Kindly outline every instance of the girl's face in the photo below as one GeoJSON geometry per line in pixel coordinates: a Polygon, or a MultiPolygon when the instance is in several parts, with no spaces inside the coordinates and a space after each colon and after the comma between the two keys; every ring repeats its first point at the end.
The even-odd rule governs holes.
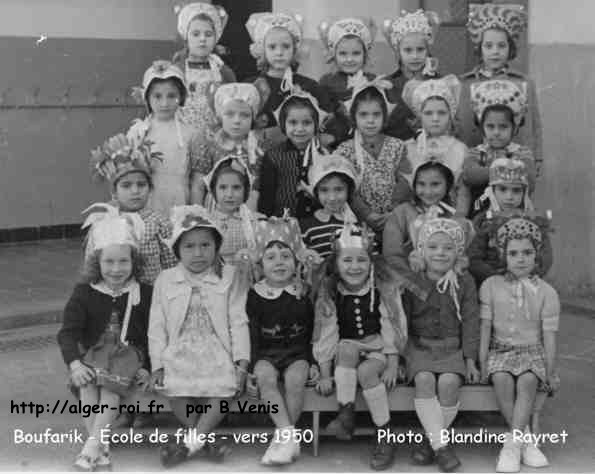
{"type": "Polygon", "coordinates": [[[341,249],[337,259],[337,268],[340,278],[347,287],[352,290],[357,290],[363,287],[370,275],[371,261],[367,251],[363,249],[355,248],[349,248],[345,249],[341,249]]]}
{"type": "Polygon", "coordinates": [[[493,185],[493,189],[495,197],[498,203],[503,210],[508,211],[514,210],[520,208],[524,197],[525,187],[520,184],[497,184],[493,185]]]}
{"type": "Polygon", "coordinates": [[[229,137],[235,140],[242,140],[247,137],[252,125],[252,110],[248,104],[239,100],[230,100],[225,106],[221,115],[222,128],[229,137]]]}
{"type": "Polygon", "coordinates": [[[534,246],[530,239],[525,238],[523,239],[513,239],[508,242],[506,252],[506,261],[507,269],[517,278],[529,277],[535,268],[536,258],[536,254],[534,246]]]}
{"type": "Polygon", "coordinates": [[[336,47],[335,60],[337,66],[339,70],[347,74],[351,75],[356,73],[364,67],[365,61],[365,50],[364,45],[360,39],[355,37],[347,37],[340,40],[336,47]]]}
{"type": "Polygon", "coordinates": [[[202,273],[211,267],[215,262],[217,252],[215,239],[213,233],[210,229],[198,228],[183,233],[180,238],[179,251],[180,261],[187,270],[193,273],[202,273]]]}
{"type": "Polygon", "coordinates": [[[215,200],[220,211],[229,214],[236,212],[244,201],[245,193],[244,184],[237,172],[226,172],[219,175],[215,188],[215,200]]]}
{"type": "Polygon", "coordinates": [[[412,75],[414,75],[421,72],[425,66],[426,59],[428,56],[427,42],[425,36],[421,33],[409,33],[403,37],[399,44],[399,55],[401,63],[405,73],[412,75]]]}
{"type": "Polygon", "coordinates": [[[291,282],[295,274],[296,266],[295,257],[291,249],[284,245],[273,245],[264,251],[262,260],[263,272],[268,284],[275,287],[285,287],[291,282]]]}
{"type": "Polygon", "coordinates": [[[294,41],[289,31],[284,28],[272,28],[267,34],[264,40],[265,58],[270,68],[271,69],[279,72],[284,71],[290,66],[295,53],[294,48],[294,41]]]}
{"type": "Polygon", "coordinates": [[[189,54],[193,59],[206,59],[212,52],[216,43],[215,31],[211,22],[204,19],[197,18],[191,21],[188,31],[187,42],[189,54]]]}
{"type": "Polygon", "coordinates": [[[501,111],[493,110],[487,112],[483,124],[483,133],[488,144],[495,149],[502,149],[509,145],[512,141],[514,126],[509,119],[509,115],[505,112],[501,111]]]}
{"type": "Polygon", "coordinates": [[[424,258],[426,265],[427,271],[441,276],[445,274],[454,267],[457,256],[456,246],[452,238],[444,232],[437,232],[428,238],[424,246],[424,258]]]}
{"type": "Polygon", "coordinates": [[[445,198],[447,191],[447,182],[444,176],[437,169],[428,169],[418,173],[415,186],[415,194],[425,206],[436,205],[445,198]]]}
{"type": "Polygon", "coordinates": [[[490,70],[495,71],[505,66],[508,62],[510,49],[506,32],[498,29],[488,29],[483,34],[481,45],[481,53],[482,61],[485,67],[490,70]]]}
{"type": "Polygon", "coordinates": [[[177,86],[171,81],[167,81],[157,83],[151,86],[148,98],[150,107],[154,115],[157,119],[162,121],[173,120],[181,99],[180,92],[177,86]]]}
{"type": "Polygon", "coordinates": [[[448,104],[443,99],[431,98],[427,100],[422,109],[422,115],[421,120],[423,129],[428,133],[430,137],[437,137],[448,134],[450,123],[450,112],[448,104]]]}
{"type": "Polygon", "coordinates": [[[120,210],[127,212],[138,212],[146,206],[150,191],[150,185],[147,176],[141,172],[132,172],[125,175],[117,181],[113,195],[113,197],[118,203],[120,210]]]}
{"type": "Polygon", "coordinates": [[[113,244],[103,248],[100,252],[99,262],[101,275],[104,282],[112,289],[118,289],[122,288],[131,276],[133,267],[132,256],[132,251],[130,245],[124,244],[113,244]]]}
{"type": "Polygon", "coordinates": [[[355,114],[356,123],[356,127],[365,138],[372,138],[381,133],[384,123],[384,116],[381,104],[374,100],[367,100],[359,103],[355,114]]]}
{"type": "Polygon", "coordinates": [[[328,213],[333,214],[342,212],[347,201],[349,188],[346,182],[338,176],[330,176],[321,180],[316,189],[319,202],[328,213]]]}
{"type": "Polygon", "coordinates": [[[314,136],[316,129],[314,118],[311,110],[305,107],[291,107],[288,111],[285,124],[286,137],[299,149],[305,149],[314,136]]]}

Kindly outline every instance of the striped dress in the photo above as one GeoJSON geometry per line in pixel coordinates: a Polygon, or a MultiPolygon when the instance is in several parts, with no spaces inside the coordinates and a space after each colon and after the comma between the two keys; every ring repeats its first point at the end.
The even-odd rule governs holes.
{"type": "Polygon", "coordinates": [[[325,258],[332,253],[333,249],[332,242],[335,232],[343,227],[345,221],[337,219],[333,214],[326,222],[318,218],[316,212],[313,215],[299,220],[302,233],[302,238],[307,248],[314,250],[323,258],[325,258]]]}

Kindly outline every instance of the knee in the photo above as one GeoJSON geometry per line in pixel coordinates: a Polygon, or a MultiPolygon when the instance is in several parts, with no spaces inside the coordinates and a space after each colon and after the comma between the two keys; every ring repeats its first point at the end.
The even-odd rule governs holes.
{"type": "Polygon", "coordinates": [[[377,385],[380,381],[379,374],[375,367],[370,364],[364,364],[366,363],[360,365],[357,369],[357,377],[360,384],[363,388],[368,388],[377,385]]]}
{"type": "Polygon", "coordinates": [[[273,389],[277,387],[278,374],[276,370],[269,362],[263,361],[258,361],[254,369],[254,374],[256,377],[258,385],[262,390],[266,390],[273,389]]]}
{"type": "Polygon", "coordinates": [[[304,389],[308,378],[308,373],[309,367],[307,363],[303,361],[299,361],[293,364],[285,371],[284,376],[284,380],[285,390],[289,393],[299,391],[304,389]]]}
{"type": "Polygon", "coordinates": [[[337,351],[337,365],[340,366],[351,367],[355,367],[359,359],[359,349],[353,344],[349,342],[341,341],[338,346],[337,351]]]}
{"type": "Polygon", "coordinates": [[[446,373],[440,375],[438,379],[438,386],[440,391],[450,392],[448,393],[456,392],[459,388],[461,384],[461,380],[459,374],[450,373],[446,373]]]}
{"type": "Polygon", "coordinates": [[[491,377],[493,385],[498,386],[502,386],[509,385],[513,383],[513,380],[512,375],[506,372],[497,372],[493,374],[492,373],[491,377]]]}
{"type": "Polygon", "coordinates": [[[415,375],[414,380],[415,386],[417,391],[424,391],[422,392],[427,393],[431,392],[434,396],[436,389],[436,379],[434,374],[430,372],[419,372],[415,375]]]}
{"type": "Polygon", "coordinates": [[[538,380],[534,374],[530,372],[526,372],[518,377],[516,387],[518,396],[525,395],[533,394],[536,392],[538,380]]]}

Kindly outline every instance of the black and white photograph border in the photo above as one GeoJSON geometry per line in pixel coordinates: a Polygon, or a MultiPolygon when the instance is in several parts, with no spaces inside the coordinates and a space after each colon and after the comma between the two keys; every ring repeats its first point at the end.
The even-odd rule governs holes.
{"type": "MultiPolygon", "coordinates": [[[[355,354],[366,356],[366,362],[378,362],[373,359],[379,355],[383,363],[397,352],[396,386],[386,392],[390,421],[377,430],[376,415],[368,410],[369,397],[359,387],[353,404],[338,404],[336,391],[327,396],[321,394],[316,384],[327,375],[312,362],[301,413],[289,431],[277,430],[270,416],[278,406],[245,392],[239,398],[219,397],[214,405],[196,401],[186,404],[186,416],[214,411],[227,414],[209,433],[199,433],[192,428],[183,428],[162,388],[163,374],[137,372],[135,382],[146,382],[154,390],[129,392],[112,405],[82,403],[68,383],[81,371],[91,370],[97,380],[104,376],[91,364],[99,362],[85,356],[84,363],[74,355],[74,363],[65,362],[73,350],[63,332],[69,320],[69,307],[83,275],[89,282],[88,252],[99,252],[101,239],[120,239],[119,244],[128,242],[150,229],[157,229],[162,221],[169,231],[160,236],[156,230],[153,251],[167,253],[169,258],[182,260],[180,244],[181,236],[193,229],[211,228],[215,237],[229,231],[227,218],[206,218],[200,226],[196,223],[202,216],[188,214],[179,219],[147,220],[137,235],[131,218],[111,215],[113,207],[105,208],[113,221],[100,233],[101,225],[93,220],[90,231],[81,227],[87,216],[81,212],[94,203],[118,204],[116,182],[125,173],[147,176],[146,183],[152,180],[140,163],[134,163],[134,154],[121,155],[109,138],[127,132],[134,119],[145,119],[152,102],[148,99],[152,78],[147,79],[148,69],[157,60],[183,59],[179,64],[190,67],[178,53],[187,47],[181,31],[188,31],[195,15],[191,9],[183,13],[183,7],[193,2],[186,0],[0,0],[0,56],[3,66],[0,70],[0,387],[0,422],[5,428],[0,435],[0,471],[43,471],[102,470],[96,459],[81,460],[80,455],[88,439],[86,423],[92,415],[111,410],[118,412],[113,424],[102,430],[100,444],[110,446],[109,464],[102,467],[116,471],[165,471],[163,447],[176,440],[178,446],[192,445],[202,448],[171,470],[201,472],[258,472],[279,471],[312,472],[373,472],[374,451],[379,445],[392,445],[391,459],[382,468],[394,472],[438,472],[449,464],[431,462],[422,466],[412,462],[412,451],[421,446],[430,447],[423,435],[424,429],[416,414],[416,388],[409,382],[405,364],[407,349],[392,342],[380,349],[359,342],[355,354]],[[263,465],[263,457],[272,440],[288,435],[301,446],[292,463],[263,465]],[[338,412],[343,413],[346,406],[351,406],[350,421],[356,424],[349,440],[339,441],[327,428],[338,412]],[[135,168],[119,175],[117,158],[121,158],[135,168]],[[201,447],[220,444],[226,448],[220,453],[201,447]],[[128,237],[118,234],[119,225],[125,226],[128,237]],[[109,165],[114,166],[115,175],[110,174],[109,165]],[[400,348],[387,352],[387,346],[400,348]]],[[[254,13],[267,12],[288,14],[279,23],[290,32],[294,48],[299,46],[298,68],[293,71],[295,81],[298,74],[318,81],[327,73],[336,71],[328,36],[329,26],[339,19],[354,19],[352,29],[364,25],[371,33],[369,38],[349,30],[365,47],[365,71],[391,81],[401,64],[398,47],[393,46],[400,32],[394,20],[419,11],[436,13],[437,23],[429,13],[425,19],[413,16],[405,26],[422,34],[432,60],[423,65],[440,73],[421,77],[425,80],[453,74],[460,79],[461,94],[465,93],[465,74],[477,68],[482,56],[469,31],[471,4],[516,5],[526,19],[526,27],[517,27],[514,13],[501,28],[514,43],[515,53],[506,64],[507,77],[516,77],[529,88],[522,122],[516,122],[519,140],[533,155],[535,169],[523,191],[527,195],[532,187],[531,203],[548,217],[550,231],[550,267],[539,276],[558,297],[560,305],[554,348],[556,373],[559,377],[559,389],[550,391],[551,397],[541,398],[542,406],[534,410],[531,417],[531,434],[524,431],[513,432],[520,444],[537,443],[550,463],[539,470],[520,464],[520,472],[593,472],[595,464],[595,382],[593,376],[595,365],[595,209],[595,174],[593,125],[595,121],[595,33],[591,20],[595,15],[595,2],[584,0],[494,0],[490,2],[482,0],[323,0],[203,0],[227,13],[212,23],[217,45],[214,50],[224,63],[218,70],[219,82],[256,83],[257,100],[271,101],[271,90],[263,90],[259,81],[267,73],[258,57],[258,27],[248,21],[254,13]],[[293,24],[298,26],[299,39],[294,35],[293,24]]],[[[451,426],[442,428],[443,444],[452,447],[461,466],[451,465],[452,469],[467,472],[494,472],[510,429],[503,415],[494,388],[483,379],[483,369],[478,362],[476,368],[484,383],[464,384],[458,395],[458,413],[451,426]]],[[[262,153],[264,163],[293,156],[285,149],[277,155],[267,152],[284,140],[276,121],[287,120],[287,114],[275,115],[273,110],[254,109],[250,89],[235,91],[254,113],[253,124],[260,148],[246,148],[246,164],[238,174],[246,178],[243,184],[247,201],[246,212],[272,215],[273,201],[248,209],[253,195],[245,184],[253,185],[252,174],[260,173],[250,160],[253,153],[262,153]]],[[[384,225],[383,214],[376,210],[380,198],[361,191],[365,180],[371,187],[381,174],[375,169],[367,178],[353,151],[353,163],[334,170],[334,176],[351,176],[352,181],[343,178],[343,184],[358,183],[358,201],[345,206],[359,223],[365,222],[378,236],[374,249],[368,248],[372,261],[392,235],[382,231],[384,225]]],[[[219,173],[209,175],[215,162],[225,156],[214,151],[209,157],[212,165],[206,170],[199,161],[195,166],[200,179],[188,178],[185,201],[170,201],[166,206],[198,203],[214,207],[211,216],[220,211],[210,193],[218,192],[209,183],[219,180],[219,173]]],[[[206,157],[209,144],[216,140],[220,117],[217,109],[226,99],[217,97],[214,88],[204,94],[209,98],[202,105],[210,116],[195,126],[210,128],[192,142],[206,157]]],[[[359,132],[357,127],[350,129],[351,121],[358,118],[344,113],[351,104],[349,95],[336,100],[337,107],[329,112],[338,132],[343,134],[341,140],[324,142],[329,150],[359,132]]],[[[453,133],[471,149],[480,143],[482,133],[473,117],[465,127],[461,115],[453,112],[450,125],[453,133]]],[[[296,212],[296,195],[322,194],[315,185],[308,189],[307,180],[317,176],[296,166],[296,193],[287,198],[280,192],[268,190],[271,199],[286,199],[296,212]]],[[[131,303],[123,303],[115,327],[127,326],[130,341],[120,344],[116,338],[114,343],[120,352],[136,346],[131,333],[138,333],[138,309],[127,319],[131,303]]],[[[233,298],[232,290],[226,290],[226,264],[213,292],[216,296],[206,295],[210,309],[220,309],[217,294],[233,298]]],[[[95,302],[109,294],[114,302],[124,294],[132,301],[135,290],[127,283],[125,294],[93,282],[88,288],[98,288],[95,302]]],[[[404,128],[413,132],[402,140],[414,140],[422,125],[411,109],[399,118],[404,128]]],[[[456,303],[455,322],[461,318],[457,293],[464,284],[460,276],[456,288],[452,282],[449,292],[435,292],[438,303],[452,297],[456,303]]],[[[389,107],[384,109],[385,119],[392,106],[415,109],[415,99],[392,95],[387,89],[389,107]]],[[[241,356],[233,375],[256,385],[253,365],[243,365],[241,356]]],[[[327,253],[337,252],[343,238],[364,248],[364,239],[342,233],[327,253]]],[[[250,260],[249,272],[254,272],[253,253],[232,254],[238,267],[250,260]]],[[[415,307],[404,295],[396,310],[402,312],[411,328],[408,311],[415,307]]],[[[310,216],[318,208],[327,209],[321,198],[315,197],[304,205],[310,216]]],[[[339,93],[315,84],[308,92],[315,96],[339,93]]],[[[381,294],[375,311],[380,315],[392,311],[381,294]]],[[[363,139],[361,152],[374,159],[374,144],[363,139]]],[[[280,292],[295,299],[301,287],[293,284],[280,292]]],[[[150,333],[144,358],[155,364],[150,333]]],[[[440,318],[455,306],[450,299],[447,305],[437,307],[440,318]]],[[[261,301],[270,302],[264,292],[277,290],[268,286],[262,293],[251,290],[261,301]]],[[[459,106],[467,107],[471,118],[473,98],[468,97],[466,105],[461,97],[459,106]]],[[[148,308],[143,336],[152,331],[148,308]]],[[[115,321],[106,313],[104,328],[107,333],[115,321]]],[[[316,111],[326,108],[325,97],[317,97],[316,111]]],[[[279,90],[275,109],[290,92],[279,90]]],[[[391,334],[398,340],[399,324],[392,321],[391,334]]],[[[480,306],[475,300],[473,317],[480,320],[480,306]]],[[[298,266],[299,271],[315,258],[309,255],[298,266]]],[[[403,237],[395,246],[414,248],[403,237]]],[[[132,275],[136,273],[135,251],[131,251],[132,275]]],[[[186,129],[179,126],[176,138],[185,139],[186,129]]],[[[264,172],[260,178],[261,193],[268,182],[264,172]]],[[[150,202],[158,206],[153,181],[150,202]]],[[[536,298],[525,293],[525,309],[536,298]]],[[[361,328],[360,319],[353,319],[354,334],[361,328]]],[[[334,380],[335,389],[345,389],[345,382],[334,380]]],[[[159,270],[168,271],[157,262],[157,270],[150,280],[154,282],[159,270]]],[[[480,323],[475,326],[478,348],[480,344],[480,323]]],[[[157,78],[164,70],[156,66],[151,74],[157,78]]],[[[308,232],[302,231],[303,243],[309,247],[308,232]]],[[[550,368],[547,358],[552,348],[549,344],[545,351],[546,367],[550,368]]],[[[319,307],[312,306],[312,318],[318,318],[319,307]]],[[[210,323],[212,336],[218,332],[217,323],[210,323]]],[[[175,97],[181,107],[188,94],[175,97]]],[[[321,331],[316,319],[309,331],[321,331]]],[[[280,247],[292,249],[293,243],[283,241],[280,247]]],[[[140,277],[139,296],[143,296],[144,282],[140,277]]],[[[233,160],[242,161],[240,146],[233,160]]],[[[78,334],[93,330],[83,324],[78,334]]],[[[528,282],[520,291],[534,291],[528,282]]],[[[255,323],[251,320],[245,325],[246,333],[255,323]]],[[[99,308],[91,306],[84,311],[100,312],[99,308]]],[[[312,360],[320,361],[316,346],[312,360]]],[[[196,356],[202,351],[200,344],[192,354],[196,356]]],[[[551,372],[545,385],[551,390],[551,372]]],[[[350,226],[335,226],[344,233],[350,226]]],[[[226,341],[218,339],[219,348],[226,346],[226,341]]],[[[462,365],[465,341],[459,354],[462,365]]],[[[238,337],[231,327],[229,339],[238,337]]],[[[326,214],[327,219],[337,219],[332,212],[326,214]]],[[[304,281],[313,277],[304,270],[304,281]]],[[[178,449],[170,458],[182,456],[178,449]]],[[[484,186],[488,183],[486,162],[484,186]]],[[[377,282],[379,295],[382,290],[382,282],[377,282]]],[[[193,307],[191,302],[188,308],[189,320],[193,307]]],[[[279,223],[266,221],[272,228],[279,223]]],[[[321,183],[328,171],[316,181],[321,183]]],[[[404,257],[405,266],[412,261],[404,257]]],[[[98,273],[102,263],[96,261],[98,273]]],[[[297,318],[293,326],[300,328],[297,318]]],[[[206,67],[215,67],[212,60],[206,67]]],[[[74,342],[83,345],[83,338],[74,342]]],[[[180,83],[189,79],[181,76],[180,83]]],[[[372,273],[380,265],[372,266],[372,273]]],[[[294,251],[296,262],[299,252],[294,251]]],[[[394,210],[392,205],[386,215],[394,210]]],[[[157,158],[151,154],[148,160],[157,158]]]]}

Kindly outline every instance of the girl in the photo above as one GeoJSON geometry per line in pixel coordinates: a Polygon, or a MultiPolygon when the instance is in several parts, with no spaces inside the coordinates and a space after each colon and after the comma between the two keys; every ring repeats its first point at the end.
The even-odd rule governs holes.
{"type": "MultiPolygon", "coordinates": [[[[390,416],[387,390],[395,388],[398,368],[398,348],[402,347],[407,332],[403,313],[399,303],[399,289],[379,280],[370,256],[371,241],[364,231],[351,224],[346,224],[335,240],[335,249],[329,262],[330,274],[321,285],[315,308],[316,315],[313,342],[313,354],[320,366],[321,378],[316,389],[326,397],[334,390],[331,375],[333,360],[335,364],[334,375],[340,414],[328,425],[327,430],[340,439],[350,439],[354,429],[354,404],[358,382],[362,387],[364,396],[374,423],[379,431],[389,426],[390,416]]],[[[394,459],[394,447],[378,435],[370,466],[376,470],[387,469],[394,459]]]]}
{"type": "Polygon", "coordinates": [[[559,388],[559,379],[556,369],[556,333],[559,325],[560,305],[557,291],[536,275],[536,259],[543,247],[543,229],[529,218],[512,218],[505,223],[497,230],[496,239],[499,252],[506,269],[506,274],[491,276],[480,287],[481,320],[480,365],[483,379],[491,378],[501,411],[510,428],[498,459],[496,472],[519,472],[521,463],[531,467],[541,467],[549,465],[547,460],[536,444],[517,441],[523,434],[531,431],[528,425],[538,390],[552,393],[559,388]]]}
{"type": "Polygon", "coordinates": [[[149,200],[150,208],[168,218],[171,207],[188,203],[190,186],[189,177],[189,168],[198,138],[190,126],[182,121],[179,114],[179,107],[184,105],[187,93],[182,70],[167,61],[156,61],[144,74],[142,88],[135,89],[136,98],[141,98],[147,106],[148,115],[144,120],[136,119],[126,136],[138,147],[143,145],[148,146],[153,155],[158,159],[152,162],[153,191],[149,200]]]}
{"type": "Polygon", "coordinates": [[[166,467],[173,466],[201,452],[213,460],[220,460],[230,450],[211,434],[225,416],[218,408],[208,410],[199,418],[187,415],[187,404],[209,404],[213,407],[219,407],[222,400],[230,402],[233,397],[243,393],[250,354],[250,340],[245,307],[247,287],[236,277],[234,267],[221,264],[219,253],[223,236],[209,217],[207,211],[199,206],[175,207],[172,213],[173,234],[168,243],[180,261],[179,265],[164,272],[156,279],[149,323],[149,351],[153,372],[151,378],[152,385],[168,396],[173,413],[189,430],[181,444],[171,443],[161,448],[161,462],[166,467]]]}
{"type": "MultiPolygon", "coordinates": [[[[255,81],[259,88],[267,91],[267,99],[257,120],[257,128],[263,129],[263,134],[265,150],[283,141],[283,137],[281,133],[274,113],[286,97],[293,92],[296,85],[316,98],[322,109],[331,113],[335,108],[327,95],[313,79],[301,75],[296,72],[299,65],[298,58],[301,54],[302,30],[303,18],[299,15],[290,15],[282,13],[253,13],[245,25],[253,42],[250,46],[250,52],[257,61],[257,66],[260,74],[255,81]]],[[[322,137],[323,144],[331,143],[335,138],[326,135],[322,137]]]]}
{"type": "MultiPolygon", "coordinates": [[[[529,196],[529,174],[523,162],[514,153],[511,158],[498,158],[491,163],[489,185],[481,199],[489,202],[489,207],[476,215],[473,221],[477,233],[469,246],[470,271],[476,280],[478,286],[490,276],[503,273],[504,269],[493,236],[495,229],[501,225],[503,220],[515,215],[525,215],[532,216],[536,214],[529,196]]],[[[543,235],[543,248],[537,261],[536,272],[541,276],[545,275],[552,265],[552,250],[549,236],[543,235]]]]}
{"type": "Polygon", "coordinates": [[[354,91],[352,101],[348,104],[352,121],[356,127],[354,138],[343,143],[335,151],[353,161],[356,170],[359,187],[353,209],[359,217],[371,226],[374,231],[381,235],[387,217],[394,207],[409,196],[409,186],[400,174],[408,171],[407,162],[403,158],[405,151],[404,143],[398,139],[384,135],[382,131],[391,107],[386,98],[384,87],[390,87],[385,81],[377,81],[362,86],[354,91]]]}
{"type": "MultiPolygon", "coordinates": [[[[467,146],[452,136],[453,120],[457,110],[460,90],[460,83],[454,75],[448,75],[441,79],[429,80],[423,82],[412,80],[407,83],[403,92],[403,98],[420,119],[422,127],[422,131],[416,139],[407,140],[407,156],[414,170],[421,164],[430,160],[436,160],[447,166],[453,174],[455,185],[452,192],[452,197],[458,216],[463,217],[467,215],[470,205],[470,196],[468,187],[459,180],[464,160],[467,154],[467,146]]],[[[413,176],[409,175],[408,180],[413,176]]]]}
{"type": "Polygon", "coordinates": [[[109,444],[102,443],[104,430],[108,430],[116,418],[120,400],[128,395],[135,385],[146,388],[149,378],[149,360],[147,352],[147,329],[152,287],[138,283],[141,259],[138,250],[138,229],[131,227],[131,220],[124,217],[104,214],[104,218],[94,222],[89,234],[89,253],[85,262],[85,277],[83,283],[76,286],[65,308],[62,327],[58,334],[58,340],[64,360],[70,371],[70,380],[73,391],[84,406],[100,406],[108,408],[99,413],[83,417],[88,437],[74,464],[75,469],[89,472],[96,469],[109,470],[111,466],[109,444]]]}
{"type": "Polygon", "coordinates": [[[237,263],[236,253],[242,249],[255,249],[254,225],[258,216],[250,211],[245,203],[248,199],[253,179],[241,155],[233,155],[219,161],[204,181],[214,199],[215,203],[211,216],[215,224],[223,232],[223,241],[219,253],[225,262],[232,264],[237,263]]]}
{"type": "Polygon", "coordinates": [[[302,91],[296,91],[286,98],[278,110],[277,119],[283,133],[287,138],[280,144],[269,149],[265,154],[262,165],[262,174],[258,208],[264,215],[281,217],[287,208],[291,215],[300,218],[309,216],[318,206],[307,191],[307,173],[313,159],[321,153],[326,153],[319,143],[320,127],[327,114],[319,108],[317,100],[311,95],[302,91]]]}
{"type": "Polygon", "coordinates": [[[172,61],[184,72],[185,81],[188,86],[188,96],[185,104],[181,111],[184,121],[193,127],[204,139],[211,139],[217,126],[215,115],[209,105],[207,90],[212,83],[218,84],[236,82],[235,75],[231,69],[227,66],[215,52],[219,41],[228,20],[228,15],[222,7],[200,2],[186,4],[181,8],[176,6],[178,32],[185,45],[184,49],[175,54],[172,61]]]}
{"type": "Polygon", "coordinates": [[[512,142],[523,122],[523,118],[526,108],[526,91],[518,87],[514,82],[505,80],[492,80],[471,84],[472,105],[475,116],[476,122],[480,127],[484,140],[482,144],[472,148],[469,155],[465,160],[463,167],[462,179],[470,187],[472,203],[476,203],[471,210],[471,216],[479,210],[480,205],[476,200],[484,192],[489,180],[489,167],[496,158],[514,156],[523,161],[528,172],[529,184],[529,194],[534,194],[536,173],[533,155],[529,148],[512,142]]]}
{"type": "Polygon", "coordinates": [[[405,85],[409,80],[414,79],[421,81],[439,77],[437,69],[437,59],[432,57],[430,49],[437,34],[439,20],[436,13],[419,9],[415,12],[411,13],[402,12],[402,16],[384,20],[384,31],[387,41],[394,51],[397,57],[397,70],[392,74],[386,77],[394,86],[386,93],[390,102],[397,105],[389,116],[385,129],[385,134],[404,140],[414,138],[421,126],[413,111],[403,102],[402,93],[405,85]]]}
{"type": "Polygon", "coordinates": [[[370,51],[376,35],[376,26],[372,19],[344,18],[331,23],[324,20],[319,26],[319,33],[326,52],[327,62],[333,64],[336,71],[327,73],[320,78],[320,86],[337,107],[332,118],[325,125],[325,131],[334,137],[336,141],[328,146],[334,147],[347,139],[351,126],[348,112],[343,103],[351,98],[353,90],[362,80],[369,81],[374,79],[376,75],[364,71],[369,59],[370,51]]]}
{"type": "Polygon", "coordinates": [[[455,211],[450,200],[450,193],[454,183],[454,177],[449,168],[437,161],[429,161],[419,166],[414,174],[413,185],[414,196],[412,200],[399,204],[389,216],[384,229],[382,254],[390,265],[400,272],[411,275],[411,270],[408,258],[414,247],[412,236],[416,235],[417,230],[425,219],[436,217],[453,217],[455,211]]]}
{"type": "Polygon", "coordinates": [[[213,140],[204,142],[193,164],[192,173],[194,185],[192,189],[192,202],[205,205],[208,209],[212,209],[213,205],[212,196],[207,196],[208,190],[202,178],[211,172],[215,164],[221,159],[231,154],[242,155],[245,164],[254,178],[247,203],[250,210],[255,210],[257,205],[261,163],[263,153],[253,130],[254,120],[263,103],[261,93],[254,85],[243,83],[230,83],[218,87],[212,95],[213,106],[217,117],[221,122],[221,129],[215,133],[213,140]]]}
{"type": "Polygon", "coordinates": [[[264,278],[256,283],[248,293],[246,308],[250,324],[253,370],[261,400],[279,409],[270,415],[276,427],[275,435],[261,462],[265,464],[289,464],[300,455],[300,444],[294,435],[294,427],[300,416],[304,400],[304,393],[312,359],[311,343],[314,315],[312,303],[299,282],[298,258],[303,257],[303,242],[295,231],[298,223],[294,220],[272,218],[259,221],[256,234],[258,244],[257,259],[261,264],[264,278]],[[278,381],[281,376],[284,383],[284,395],[279,388],[278,381]]]}
{"type": "Polygon", "coordinates": [[[162,215],[156,212],[148,205],[153,186],[152,166],[154,159],[149,152],[146,146],[135,147],[131,140],[122,135],[118,135],[109,139],[102,147],[92,152],[92,166],[95,173],[99,174],[99,170],[104,170],[104,176],[109,183],[112,195],[112,201],[116,208],[108,204],[94,204],[83,212],[91,214],[97,213],[87,221],[85,226],[92,223],[97,218],[101,218],[105,212],[117,215],[119,212],[138,216],[142,221],[143,232],[139,244],[139,250],[143,263],[140,269],[139,282],[152,285],[160,272],[164,269],[170,268],[176,265],[177,261],[170,249],[165,245],[164,240],[171,236],[171,228],[168,221],[164,219],[162,215]]]}
{"type": "Polygon", "coordinates": [[[451,472],[461,465],[451,446],[441,441],[441,430],[447,429],[457,415],[459,388],[463,382],[479,383],[479,374],[476,364],[479,341],[479,326],[477,294],[473,280],[467,271],[457,275],[455,266],[464,253],[467,229],[460,223],[451,219],[436,218],[426,220],[419,229],[415,244],[425,264],[424,272],[418,277],[417,283],[429,291],[426,299],[420,298],[407,289],[403,293],[402,304],[408,320],[409,337],[405,355],[407,362],[407,377],[415,386],[415,410],[426,435],[423,443],[414,445],[412,459],[414,463],[422,465],[430,464],[435,460],[442,471],[451,472]]]}
{"type": "Polygon", "coordinates": [[[346,158],[340,155],[334,154],[321,157],[312,164],[309,171],[309,181],[313,196],[320,202],[322,208],[317,210],[312,215],[299,220],[304,244],[309,248],[317,252],[321,258],[325,258],[331,254],[333,249],[333,242],[336,231],[342,229],[346,222],[356,223],[356,218],[348,203],[356,188],[356,172],[352,163],[346,158]]]}
{"type": "Polygon", "coordinates": [[[509,64],[517,55],[518,42],[527,25],[527,16],[521,5],[471,4],[467,28],[480,60],[478,65],[471,71],[461,76],[462,84],[461,101],[457,123],[457,137],[470,146],[480,145],[482,141],[481,129],[474,125],[474,116],[471,105],[471,84],[493,79],[501,79],[513,81],[521,88],[526,87],[528,98],[528,111],[525,118],[525,127],[519,131],[519,142],[531,149],[535,157],[538,174],[543,160],[542,147],[542,128],[534,82],[523,74],[512,69],[509,64]]]}

